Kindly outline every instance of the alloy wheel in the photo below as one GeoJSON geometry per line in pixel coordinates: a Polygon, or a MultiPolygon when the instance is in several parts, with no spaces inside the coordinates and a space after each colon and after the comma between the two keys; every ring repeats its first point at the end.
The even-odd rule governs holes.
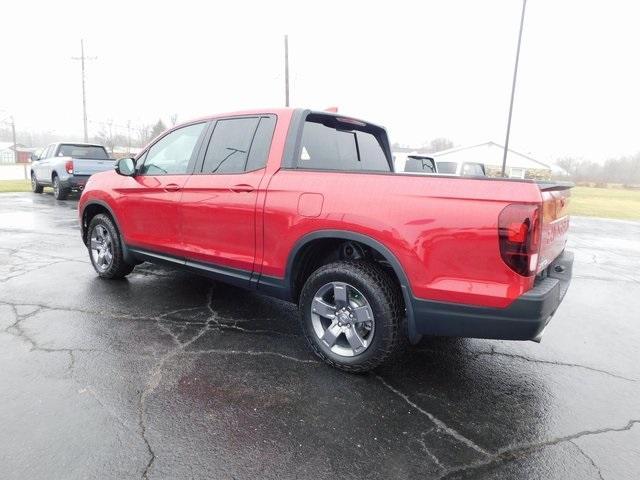
{"type": "Polygon", "coordinates": [[[104,225],[98,224],[91,233],[90,244],[91,253],[93,261],[97,269],[101,272],[108,270],[111,266],[113,262],[113,240],[110,234],[104,225]]]}
{"type": "Polygon", "coordinates": [[[336,354],[347,357],[352,357],[362,354],[371,345],[375,331],[375,320],[370,303],[360,291],[350,284],[343,282],[330,282],[318,289],[311,304],[311,317],[313,329],[320,342],[336,354]]]}

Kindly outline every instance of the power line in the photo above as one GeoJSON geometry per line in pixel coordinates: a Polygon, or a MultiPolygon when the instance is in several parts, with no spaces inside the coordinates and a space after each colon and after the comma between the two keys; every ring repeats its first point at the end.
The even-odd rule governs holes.
{"type": "Polygon", "coordinates": [[[98,57],[89,57],[85,56],[83,39],[81,39],[81,57],[72,57],[73,60],[81,60],[82,88],[83,115],[84,138],[84,142],[88,142],[87,114],[86,105],[86,99],[85,60],[94,60],[98,57]]]}

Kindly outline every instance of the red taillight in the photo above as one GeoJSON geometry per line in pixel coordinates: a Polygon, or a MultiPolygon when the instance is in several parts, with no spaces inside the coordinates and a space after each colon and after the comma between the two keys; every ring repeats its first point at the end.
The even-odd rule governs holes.
{"type": "Polygon", "coordinates": [[[70,160],[65,163],[65,169],[69,174],[73,174],[73,162],[74,161],[70,160]]]}
{"type": "Polygon", "coordinates": [[[500,251],[503,261],[513,270],[522,276],[530,276],[536,274],[540,241],[541,223],[539,205],[512,204],[505,207],[500,214],[498,223],[500,251]]]}

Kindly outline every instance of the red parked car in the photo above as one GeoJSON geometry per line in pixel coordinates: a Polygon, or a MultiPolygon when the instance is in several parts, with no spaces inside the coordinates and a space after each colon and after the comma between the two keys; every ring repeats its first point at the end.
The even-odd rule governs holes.
{"type": "Polygon", "coordinates": [[[559,305],[570,282],[573,257],[565,248],[568,225],[567,205],[571,186],[522,180],[395,174],[387,134],[383,127],[337,114],[298,109],[275,109],[223,114],[177,126],[153,141],[136,159],[120,159],[114,171],[92,175],[78,204],[83,237],[95,270],[104,278],[123,278],[141,261],[161,262],[185,268],[212,278],[300,304],[303,332],[315,353],[331,365],[350,371],[367,371],[389,358],[406,339],[415,343],[423,334],[537,341],[559,305]]]}

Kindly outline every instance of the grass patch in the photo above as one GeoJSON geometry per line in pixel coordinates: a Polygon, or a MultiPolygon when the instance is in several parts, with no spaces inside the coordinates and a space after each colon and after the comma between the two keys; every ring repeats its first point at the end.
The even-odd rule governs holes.
{"type": "Polygon", "coordinates": [[[0,192],[26,192],[31,191],[31,185],[29,180],[0,180],[0,192]]]}
{"type": "Polygon", "coordinates": [[[570,215],[583,216],[589,216],[618,219],[631,220],[640,220],[640,191],[614,188],[576,187],[571,190],[570,211],[570,215]]]}

